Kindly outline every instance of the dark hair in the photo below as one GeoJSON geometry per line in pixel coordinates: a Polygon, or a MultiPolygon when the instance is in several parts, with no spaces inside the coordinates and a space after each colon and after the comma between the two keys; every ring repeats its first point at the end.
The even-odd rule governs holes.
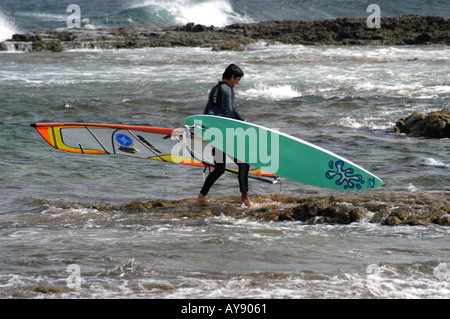
{"type": "Polygon", "coordinates": [[[241,79],[244,75],[244,73],[241,69],[241,68],[234,64],[230,64],[225,70],[222,77],[224,79],[231,79],[232,75],[233,76],[236,78],[240,77],[241,79]]]}

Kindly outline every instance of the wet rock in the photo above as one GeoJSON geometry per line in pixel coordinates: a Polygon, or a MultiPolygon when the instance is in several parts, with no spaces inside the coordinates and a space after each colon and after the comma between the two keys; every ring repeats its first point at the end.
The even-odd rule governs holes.
{"type": "Polygon", "coordinates": [[[383,222],[382,224],[386,225],[395,226],[401,225],[406,219],[410,214],[407,208],[397,208],[399,209],[394,209],[387,217],[383,222]]]}
{"type": "Polygon", "coordinates": [[[197,32],[213,31],[215,26],[207,27],[203,25],[192,23],[187,23],[186,26],[178,27],[175,29],[178,31],[197,32]]]}
{"type": "Polygon", "coordinates": [[[53,30],[43,30],[14,35],[11,40],[0,43],[0,50],[47,51],[53,51],[58,52],[64,50],[93,48],[100,49],[109,49],[182,46],[189,47],[209,47],[215,50],[242,50],[246,45],[260,41],[272,43],[315,45],[407,45],[450,44],[450,19],[436,16],[405,15],[403,16],[381,19],[381,28],[368,28],[366,18],[353,19],[341,18],[330,20],[302,21],[267,21],[247,24],[239,23],[220,28],[189,23],[184,26],[177,26],[161,28],[133,28],[127,27],[103,29],[74,29],[61,31],[53,30]]]}
{"type": "Polygon", "coordinates": [[[168,291],[177,289],[173,286],[168,284],[160,284],[152,283],[148,283],[146,284],[142,284],[143,287],[148,290],[155,290],[153,289],[159,290],[163,290],[168,291]]]}
{"type": "Polygon", "coordinates": [[[34,41],[32,47],[33,51],[43,51],[60,52],[64,51],[64,48],[59,41],[49,41],[37,40],[39,41],[34,41]]]}
{"type": "Polygon", "coordinates": [[[402,224],[402,220],[397,216],[393,215],[394,216],[388,216],[384,222],[383,221],[383,225],[396,226],[397,226],[402,224]]]}
{"type": "Polygon", "coordinates": [[[372,223],[382,223],[386,224],[384,222],[389,215],[390,213],[386,208],[382,208],[384,209],[371,210],[375,212],[369,220],[372,223]]]}
{"type": "Polygon", "coordinates": [[[240,197],[210,197],[210,205],[202,207],[194,206],[195,198],[179,200],[158,200],[146,202],[137,201],[127,204],[120,205],[94,204],[89,207],[104,210],[132,214],[138,218],[152,219],[181,218],[210,218],[222,215],[237,219],[245,218],[270,221],[298,221],[310,224],[350,224],[356,222],[363,222],[376,223],[387,226],[398,226],[435,225],[450,226],[450,194],[444,193],[421,194],[401,193],[357,193],[331,196],[318,194],[303,195],[287,194],[261,195],[254,196],[252,199],[256,205],[251,208],[243,208],[239,206],[240,197]]]}
{"type": "Polygon", "coordinates": [[[397,133],[402,133],[409,134],[415,131],[415,130],[419,124],[423,121],[426,116],[426,115],[418,111],[417,111],[412,114],[406,118],[402,119],[396,122],[395,129],[397,133]]]}
{"type": "Polygon", "coordinates": [[[403,133],[418,137],[437,138],[450,138],[450,108],[447,108],[437,112],[433,112],[427,115],[417,111],[412,114],[408,117],[400,120],[396,123],[395,128],[396,133],[403,133]]]}
{"type": "Polygon", "coordinates": [[[30,289],[33,291],[38,293],[49,294],[60,293],[64,293],[71,292],[72,290],[66,287],[60,288],[52,286],[43,285],[30,289]]]}
{"type": "Polygon", "coordinates": [[[310,223],[346,224],[350,224],[354,222],[362,220],[366,217],[368,210],[364,208],[350,206],[344,203],[341,203],[333,197],[325,197],[327,198],[315,199],[287,210],[280,214],[279,219],[282,220],[295,220],[310,223]]]}
{"type": "Polygon", "coordinates": [[[440,225],[450,226],[450,214],[446,214],[441,216],[436,220],[436,223],[440,225]]]}

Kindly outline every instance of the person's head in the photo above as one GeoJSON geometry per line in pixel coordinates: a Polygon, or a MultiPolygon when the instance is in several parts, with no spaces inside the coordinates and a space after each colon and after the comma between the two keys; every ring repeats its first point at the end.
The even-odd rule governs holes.
{"type": "Polygon", "coordinates": [[[240,84],[240,81],[244,74],[240,67],[234,64],[230,64],[225,70],[221,79],[225,82],[232,88],[237,84],[240,84]]]}

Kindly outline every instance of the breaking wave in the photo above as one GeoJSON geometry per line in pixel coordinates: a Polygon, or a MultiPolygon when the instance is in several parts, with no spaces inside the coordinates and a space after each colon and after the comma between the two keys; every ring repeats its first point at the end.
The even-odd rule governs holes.
{"type": "Polygon", "coordinates": [[[17,33],[16,27],[15,26],[11,19],[4,15],[2,11],[0,11],[0,42],[3,41],[7,40],[11,38],[13,34],[17,33]]]}
{"type": "Polygon", "coordinates": [[[227,0],[212,0],[206,1],[184,0],[167,0],[163,1],[149,0],[142,0],[134,5],[134,8],[153,9],[157,16],[165,16],[176,23],[181,24],[185,24],[191,22],[198,24],[208,25],[212,25],[220,27],[234,23],[247,23],[252,21],[248,16],[236,13],[233,9],[232,4],[227,0]]]}

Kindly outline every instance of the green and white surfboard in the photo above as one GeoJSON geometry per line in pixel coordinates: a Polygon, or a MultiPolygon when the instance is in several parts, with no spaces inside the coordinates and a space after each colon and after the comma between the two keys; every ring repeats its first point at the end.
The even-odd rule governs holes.
{"type": "Polygon", "coordinates": [[[186,118],[187,125],[193,128],[195,134],[236,159],[282,177],[303,183],[326,188],[342,190],[351,190],[355,191],[373,189],[381,186],[383,182],[379,178],[363,168],[344,158],[318,146],[281,132],[251,123],[223,117],[204,115],[197,115],[186,118]]]}

